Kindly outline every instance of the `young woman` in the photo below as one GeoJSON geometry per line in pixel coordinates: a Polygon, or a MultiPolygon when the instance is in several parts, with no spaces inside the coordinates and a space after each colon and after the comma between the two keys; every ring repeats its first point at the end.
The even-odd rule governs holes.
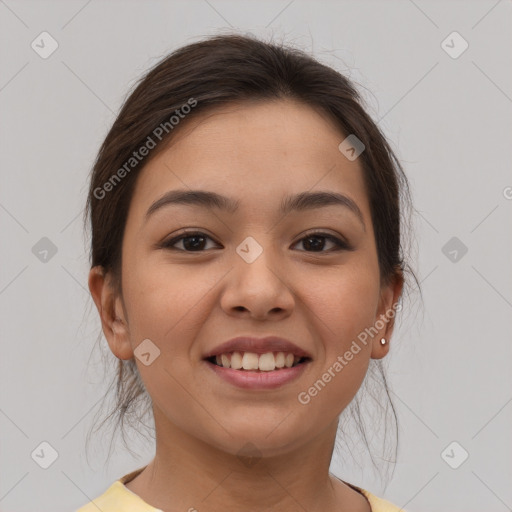
{"type": "Polygon", "coordinates": [[[78,512],[151,511],[222,511],[226,510],[336,512],[399,511],[397,507],[367,491],[337,478],[329,472],[340,416],[354,398],[370,368],[387,355],[407,269],[401,251],[401,199],[408,197],[407,179],[383,135],[365,111],[354,87],[345,77],[298,50],[239,35],[215,36],[176,50],[151,70],[129,96],[102,146],[92,173],[86,214],[92,225],[90,288],[110,350],[119,359],[118,390],[120,415],[141,396],[150,399],[155,426],[156,452],[153,461],[118,480],[78,512]]]}

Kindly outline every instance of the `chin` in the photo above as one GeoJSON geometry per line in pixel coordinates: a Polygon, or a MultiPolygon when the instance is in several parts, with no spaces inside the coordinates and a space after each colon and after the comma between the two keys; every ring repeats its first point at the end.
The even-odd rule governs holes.
{"type": "Polygon", "coordinates": [[[304,437],[300,432],[296,424],[289,424],[285,426],[283,421],[279,426],[279,422],[264,422],[249,426],[244,422],[243,424],[233,425],[227,429],[232,436],[226,433],[223,440],[218,440],[214,444],[223,451],[242,458],[246,457],[265,458],[287,454],[291,451],[299,449],[305,441],[304,437]]]}

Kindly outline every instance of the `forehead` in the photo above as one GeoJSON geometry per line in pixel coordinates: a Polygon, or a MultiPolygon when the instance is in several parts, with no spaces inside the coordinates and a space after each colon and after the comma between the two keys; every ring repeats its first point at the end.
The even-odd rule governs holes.
{"type": "Polygon", "coordinates": [[[350,196],[358,205],[365,217],[370,217],[361,165],[358,160],[350,161],[339,151],[338,146],[346,136],[330,118],[301,103],[281,100],[233,104],[186,119],[166,148],[146,165],[138,178],[131,208],[138,217],[144,216],[151,203],[171,189],[198,189],[209,190],[238,199],[240,204],[237,214],[249,213],[253,215],[278,210],[282,196],[308,191],[329,190],[350,196]]]}

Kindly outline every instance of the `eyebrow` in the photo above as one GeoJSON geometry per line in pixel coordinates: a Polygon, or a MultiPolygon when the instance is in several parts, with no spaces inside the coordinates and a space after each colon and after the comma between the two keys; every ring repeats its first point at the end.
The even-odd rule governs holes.
{"type": "MultiPolygon", "coordinates": [[[[174,205],[189,205],[198,206],[207,209],[211,209],[215,208],[233,214],[237,211],[240,203],[239,201],[219,194],[211,191],[197,190],[187,190],[180,189],[167,192],[150,206],[145,216],[146,222],[152,214],[165,206],[174,205]]],[[[339,193],[328,191],[318,191],[316,192],[304,192],[294,195],[290,195],[283,198],[280,207],[280,214],[285,215],[293,211],[301,212],[321,208],[332,206],[340,206],[346,208],[357,216],[363,226],[364,230],[366,230],[364,219],[361,211],[357,204],[352,199],[345,195],[339,193]]]]}

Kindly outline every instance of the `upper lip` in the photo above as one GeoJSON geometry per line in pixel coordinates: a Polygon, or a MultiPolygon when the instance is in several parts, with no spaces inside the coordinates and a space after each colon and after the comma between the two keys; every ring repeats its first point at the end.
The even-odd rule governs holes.
{"type": "Polygon", "coordinates": [[[274,336],[270,336],[263,338],[259,338],[248,336],[241,336],[229,340],[218,345],[205,354],[204,359],[214,356],[236,351],[241,352],[250,352],[259,354],[263,354],[269,352],[280,352],[291,353],[299,357],[306,357],[311,359],[312,357],[309,353],[292,342],[283,338],[274,336]]]}

